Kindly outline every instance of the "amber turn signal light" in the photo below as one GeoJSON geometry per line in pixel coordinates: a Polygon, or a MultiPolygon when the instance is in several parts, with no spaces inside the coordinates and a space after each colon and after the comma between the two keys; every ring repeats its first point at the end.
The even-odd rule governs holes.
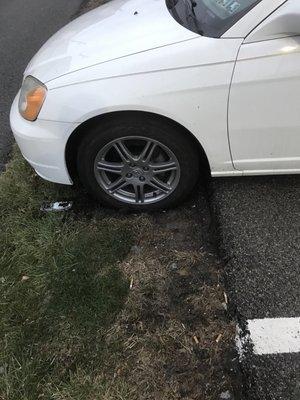
{"type": "Polygon", "coordinates": [[[19,105],[19,110],[21,115],[27,120],[31,121],[35,121],[37,118],[44,102],[46,97],[47,91],[47,87],[33,77],[29,76],[24,81],[21,91],[19,105]]]}

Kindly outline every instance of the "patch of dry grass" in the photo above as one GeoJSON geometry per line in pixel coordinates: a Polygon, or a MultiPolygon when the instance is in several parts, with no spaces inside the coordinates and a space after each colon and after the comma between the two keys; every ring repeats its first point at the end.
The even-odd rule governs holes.
{"type": "Polygon", "coordinates": [[[199,223],[199,209],[188,206],[184,208],[150,216],[128,216],[136,231],[136,242],[127,258],[118,265],[130,286],[128,297],[116,320],[105,333],[106,361],[96,373],[88,375],[83,371],[77,371],[70,384],[61,388],[53,395],[56,400],[84,399],[89,400],[165,400],[178,399],[218,400],[221,392],[233,390],[229,373],[230,365],[226,365],[235,332],[235,326],[228,318],[224,305],[224,292],[220,281],[221,265],[209,247],[199,249],[199,233],[203,228],[199,223]]]}
{"type": "Polygon", "coordinates": [[[224,295],[222,286],[219,281],[220,265],[215,256],[204,250],[197,250],[197,232],[199,220],[197,214],[197,209],[171,211],[156,218],[148,218],[143,223],[143,228],[137,246],[126,261],[120,265],[124,274],[131,283],[131,289],[125,306],[107,335],[106,340],[110,343],[115,341],[124,343],[123,353],[115,361],[115,367],[111,372],[111,378],[118,382],[126,382],[130,388],[131,399],[163,400],[176,399],[197,399],[201,400],[218,399],[221,391],[232,390],[229,377],[224,370],[225,360],[231,347],[235,329],[234,325],[229,321],[224,308],[224,295]],[[194,240],[185,232],[185,240],[181,230],[185,225],[189,226],[189,233],[195,233],[194,240]],[[177,221],[175,229],[170,229],[170,221],[177,221]]]}
{"type": "Polygon", "coordinates": [[[2,229],[0,233],[1,300],[0,325],[0,400],[32,400],[39,399],[54,400],[161,400],[180,399],[217,400],[222,391],[233,390],[226,362],[234,334],[234,327],[225,312],[223,288],[220,280],[221,266],[207,240],[208,223],[204,197],[197,198],[197,208],[191,203],[180,209],[146,216],[131,215],[127,216],[97,207],[85,201],[76,191],[45,183],[35,176],[17,152],[4,175],[0,176],[0,220],[2,229]],[[43,200],[70,199],[81,206],[66,215],[40,213],[39,206],[43,200]]]}

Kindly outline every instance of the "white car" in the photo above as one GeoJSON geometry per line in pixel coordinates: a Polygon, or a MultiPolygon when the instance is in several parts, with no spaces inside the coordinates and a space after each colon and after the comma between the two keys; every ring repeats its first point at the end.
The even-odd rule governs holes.
{"type": "Polygon", "coordinates": [[[11,126],[22,153],[40,176],[53,182],[71,185],[78,177],[87,190],[105,205],[145,210],[172,206],[183,200],[194,189],[200,175],[209,172],[213,177],[251,175],[300,173],[300,0],[114,0],[72,22],[51,38],[36,55],[26,69],[22,88],[11,109],[11,126]]]}

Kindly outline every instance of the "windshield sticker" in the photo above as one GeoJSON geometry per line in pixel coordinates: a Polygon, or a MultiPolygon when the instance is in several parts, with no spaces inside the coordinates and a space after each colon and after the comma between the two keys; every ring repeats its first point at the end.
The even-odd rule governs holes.
{"type": "Polygon", "coordinates": [[[218,17],[225,20],[234,16],[257,2],[257,0],[202,0],[203,4],[212,12],[218,17]]]}
{"type": "Polygon", "coordinates": [[[224,9],[230,14],[234,14],[234,13],[238,12],[239,9],[241,5],[241,3],[235,0],[216,0],[216,3],[224,9]]]}

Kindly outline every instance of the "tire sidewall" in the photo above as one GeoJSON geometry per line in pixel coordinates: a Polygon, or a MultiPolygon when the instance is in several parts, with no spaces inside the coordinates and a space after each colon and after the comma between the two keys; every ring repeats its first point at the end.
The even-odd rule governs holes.
{"type": "Polygon", "coordinates": [[[191,192],[197,181],[199,174],[199,161],[195,146],[182,134],[172,127],[159,121],[143,120],[136,119],[134,120],[123,120],[112,123],[104,123],[88,132],[81,143],[79,147],[77,158],[77,166],[79,177],[81,182],[92,195],[101,203],[114,208],[132,209],[136,211],[147,211],[175,206],[180,202],[191,192]],[[180,166],[180,177],[179,182],[175,190],[167,197],[156,203],[151,203],[140,205],[124,203],[106,193],[101,187],[97,181],[94,171],[94,163],[97,155],[102,148],[112,141],[118,139],[125,137],[134,137],[134,136],[147,138],[156,140],[170,149],[176,157],[180,166]]]}

